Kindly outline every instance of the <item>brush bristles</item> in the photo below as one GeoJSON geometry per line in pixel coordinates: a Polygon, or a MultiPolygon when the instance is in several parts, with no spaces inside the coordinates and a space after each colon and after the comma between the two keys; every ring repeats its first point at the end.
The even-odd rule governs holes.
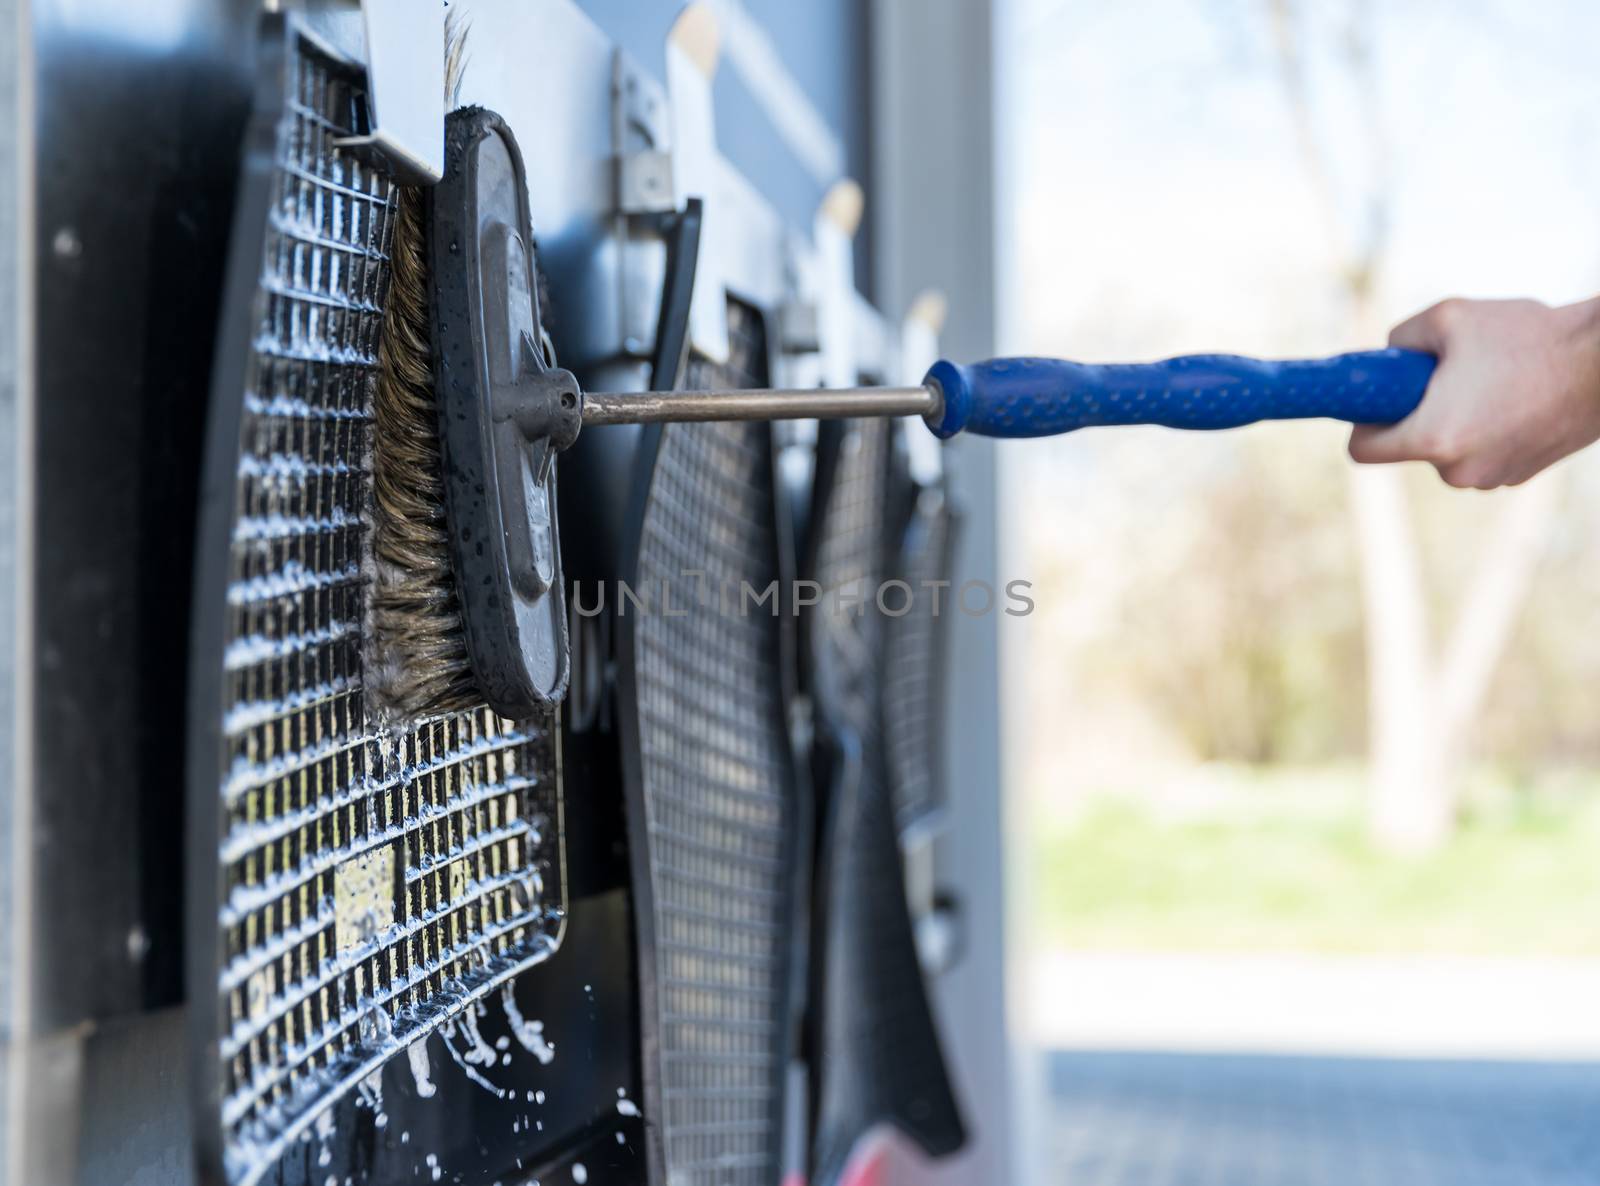
{"type": "Polygon", "coordinates": [[[374,487],[376,506],[375,548],[377,564],[374,623],[379,660],[370,671],[377,694],[408,716],[466,709],[482,701],[474,685],[456,590],[446,509],[432,358],[423,199],[419,190],[405,188],[400,191],[390,256],[391,276],[379,350],[374,400],[374,487]]]}
{"type": "MultiPolygon", "coordinates": [[[[390,279],[380,340],[374,395],[374,470],[376,583],[373,608],[375,649],[368,664],[369,682],[379,699],[395,711],[410,717],[465,710],[483,703],[474,682],[457,593],[445,500],[432,351],[424,196],[418,188],[400,187],[390,250],[390,279]]],[[[446,18],[446,92],[448,106],[456,105],[465,70],[467,26],[454,10],[446,18]]]]}

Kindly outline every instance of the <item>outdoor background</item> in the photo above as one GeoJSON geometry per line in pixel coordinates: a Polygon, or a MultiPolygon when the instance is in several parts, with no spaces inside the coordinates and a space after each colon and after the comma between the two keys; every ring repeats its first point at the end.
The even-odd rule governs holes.
{"type": "MultiPolygon", "coordinates": [[[[1428,467],[1356,472],[1344,454],[1346,429],[1316,422],[1202,435],[1120,428],[1001,448],[1007,575],[1032,579],[1038,612],[1003,628],[1010,723],[1008,833],[1014,963],[1011,1007],[1036,1181],[1092,1181],[1108,1155],[1101,1136],[1150,1106],[1122,1092],[1141,1075],[1169,1084],[1190,1074],[1158,1060],[1186,1051],[1291,1059],[1298,1086],[1284,1096],[1263,1079],[1229,1098],[1301,1098],[1303,1055],[1368,1061],[1391,1076],[1434,1065],[1511,1068],[1445,1093],[1504,1116],[1496,1091],[1529,1099],[1520,1067],[1563,1074],[1593,1103],[1600,1010],[1600,456],[1582,455],[1516,492],[1453,492],[1428,467]]],[[[1390,324],[1444,296],[1530,296],[1561,303],[1600,292],[1600,6],[1574,0],[1009,0],[998,41],[1002,351],[1122,362],[1202,350],[1288,356],[1381,345],[1390,324]]],[[[1308,1116],[1305,1143],[1276,1149],[1278,1169],[1218,1181],[1322,1182],[1297,1159],[1331,1155],[1349,1137],[1308,1116]]],[[[1600,1181],[1600,1150],[1573,1151],[1540,1181],[1600,1181]]],[[[1462,1168],[1420,1163],[1404,1177],[1376,1171],[1371,1182],[1448,1180],[1462,1168]]],[[[1337,1095],[1407,1106],[1339,1069],[1337,1095]]],[[[1199,1096],[1240,1082],[1235,1062],[1199,1096]]]]}

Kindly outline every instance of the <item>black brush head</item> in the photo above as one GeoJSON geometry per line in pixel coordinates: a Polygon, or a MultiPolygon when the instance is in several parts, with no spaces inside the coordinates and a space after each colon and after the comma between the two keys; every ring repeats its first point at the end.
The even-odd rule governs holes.
{"type": "Polygon", "coordinates": [[[555,455],[576,437],[582,397],[571,374],[552,368],[541,344],[539,293],[523,160],[510,130],[499,116],[476,107],[453,112],[447,121],[445,178],[430,193],[429,258],[432,286],[432,336],[446,505],[463,630],[475,683],[493,709],[510,718],[524,718],[561,700],[568,686],[569,654],[564,585],[557,533],[555,455]]]}

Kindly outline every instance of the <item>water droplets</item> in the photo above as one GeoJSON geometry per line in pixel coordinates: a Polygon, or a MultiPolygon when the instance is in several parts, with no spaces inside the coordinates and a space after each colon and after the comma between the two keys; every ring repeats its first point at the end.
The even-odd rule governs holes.
{"type": "Polygon", "coordinates": [[[408,1057],[418,1096],[422,1098],[430,1098],[436,1093],[437,1087],[431,1080],[431,1067],[425,1038],[412,1044],[408,1049],[408,1057]]]}
{"type": "Polygon", "coordinates": [[[382,1114],[383,1102],[382,1072],[381,1068],[371,1072],[357,1083],[357,1091],[360,1103],[370,1108],[376,1113],[382,1114]]]}
{"type": "Polygon", "coordinates": [[[332,1159],[332,1150],[330,1142],[335,1135],[335,1123],[332,1107],[318,1115],[314,1123],[315,1134],[321,1146],[319,1152],[317,1163],[320,1168],[330,1166],[332,1159]]]}
{"type": "Polygon", "coordinates": [[[502,1002],[512,1033],[525,1050],[532,1054],[544,1065],[551,1063],[555,1056],[555,1045],[545,1039],[543,1022],[535,1020],[525,1020],[517,1005],[512,984],[508,983],[502,991],[502,1002]]]}

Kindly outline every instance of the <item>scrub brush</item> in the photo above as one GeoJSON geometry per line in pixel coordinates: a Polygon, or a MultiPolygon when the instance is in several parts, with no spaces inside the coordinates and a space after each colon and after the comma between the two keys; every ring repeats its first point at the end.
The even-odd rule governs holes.
{"type": "MultiPolygon", "coordinates": [[[[1215,430],[1268,419],[1331,417],[1359,423],[1393,423],[1417,407],[1436,362],[1431,356],[1403,350],[1370,351],[1314,360],[1267,361],[1205,354],[1140,365],[1093,365],[1039,358],[998,359],[966,366],[940,360],[917,387],[835,389],[584,393],[573,374],[556,368],[546,348],[526,175],[516,137],[495,112],[458,107],[445,120],[445,173],[431,189],[401,189],[395,211],[390,276],[374,392],[375,551],[377,563],[370,683],[385,708],[409,718],[485,705],[518,721],[552,709],[565,695],[570,669],[553,462],[587,425],[919,415],[940,438],[963,432],[995,437],[1045,437],[1093,425],[1148,424],[1215,430]]],[[[446,83],[451,108],[462,75],[465,36],[453,23],[448,29],[446,83]]]]}

